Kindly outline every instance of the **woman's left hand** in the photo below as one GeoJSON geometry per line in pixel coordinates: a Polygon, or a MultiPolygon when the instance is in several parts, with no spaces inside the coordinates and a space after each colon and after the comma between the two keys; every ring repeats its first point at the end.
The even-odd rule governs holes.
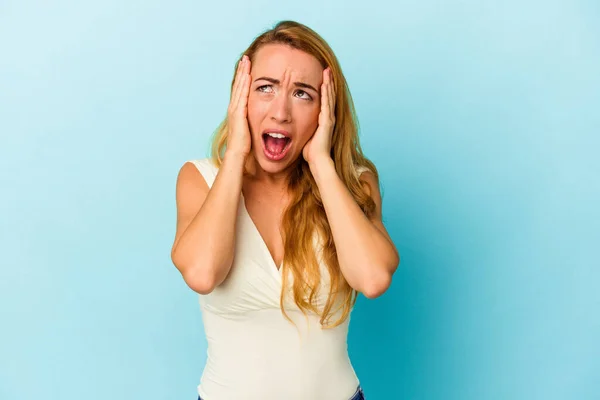
{"type": "Polygon", "coordinates": [[[321,108],[318,120],[318,126],[315,132],[311,138],[306,144],[303,149],[303,157],[309,164],[321,158],[331,158],[331,146],[333,129],[335,125],[335,90],[332,81],[330,68],[328,67],[323,72],[323,82],[321,86],[321,108]]]}

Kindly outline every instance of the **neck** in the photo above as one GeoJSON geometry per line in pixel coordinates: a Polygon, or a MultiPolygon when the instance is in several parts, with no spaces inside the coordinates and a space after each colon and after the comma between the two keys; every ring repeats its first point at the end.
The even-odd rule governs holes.
{"type": "Polygon", "coordinates": [[[291,173],[297,165],[299,161],[296,161],[289,165],[285,169],[274,172],[270,172],[263,169],[252,153],[251,152],[246,161],[246,169],[248,172],[247,177],[255,183],[271,191],[284,191],[287,189],[289,182],[291,173]]]}

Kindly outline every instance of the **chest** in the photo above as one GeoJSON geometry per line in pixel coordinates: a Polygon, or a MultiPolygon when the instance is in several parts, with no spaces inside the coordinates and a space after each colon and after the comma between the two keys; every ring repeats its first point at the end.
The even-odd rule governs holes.
{"type": "MultiPolygon", "coordinates": [[[[242,199],[238,209],[236,224],[236,238],[233,263],[227,278],[211,293],[201,297],[202,304],[214,313],[233,315],[237,315],[241,318],[249,312],[267,309],[279,309],[282,290],[291,293],[293,282],[293,276],[289,273],[286,278],[287,284],[284,289],[282,272],[286,269],[280,268],[283,257],[283,245],[280,233],[268,229],[266,218],[259,220],[264,224],[267,240],[270,235],[275,238],[272,242],[276,257],[279,250],[281,258],[275,258],[258,228],[251,217],[242,199]]],[[[324,283],[317,296],[318,304],[324,304],[329,294],[329,287],[324,283]]],[[[323,282],[328,282],[329,274],[326,265],[320,262],[319,267],[323,282]]],[[[320,243],[315,235],[313,246],[317,259],[321,260],[321,250],[320,243]]],[[[294,310],[298,307],[293,303],[292,296],[287,296],[283,306],[289,310],[294,310]]],[[[267,214],[276,221],[276,213],[267,214]]]]}
{"type": "Polygon", "coordinates": [[[269,256],[273,265],[279,270],[282,264],[284,256],[284,249],[282,225],[282,220],[285,209],[285,204],[275,198],[265,197],[258,197],[251,200],[243,194],[241,199],[242,213],[242,217],[247,217],[249,225],[248,230],[257,235],[262,243],[266,247],[269,256]]]}

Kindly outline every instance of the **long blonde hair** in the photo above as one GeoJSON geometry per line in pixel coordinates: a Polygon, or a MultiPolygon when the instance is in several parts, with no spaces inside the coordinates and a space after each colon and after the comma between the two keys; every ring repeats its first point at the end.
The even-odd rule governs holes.
{"type": "MultiPolygon", "coordinates": [[[[300,153],[300,158],[291,174],[288,189],[291,201],[282,216],[282,233],[284,244],[284,258],[282,267],[283,289],[288,285],[287,274],[291,273],[293,280],[292,290],[294,302],[305,315],[309,310],[320,316],[320,322],[323,327],[332,328],[345,321],[356,301],[357,292],[351,288],[342,275],[331,230],[317,185],[307,163],[300,153]],[[322,259],[329,273],[329,294],[323,308],[318,306],[317,300],[322,279],[319,264],[316,257],[313,239],[315,234],[319,235],[323,247],[322,259]],[[331,317],[336,314],[340,315],[338,319],[331,323],[331,317]]],[[[366,167],[380,180],[375,165],[363,155],[358,136],[358,123],[351,95],[337,58],[325,40],[310,28],[297,22],[288,20],[280,22],[256,38],[242,55],[247,55],[253,62],[256,53],[263,46],[269,44],[284,44],[312,55],[319,61],[323,68],[330,67],[336,95],[335,118],[331,154],[337,173],[367,217],[372,217],[376,207],[368,192],[358,180],[357,167],[366,167]]],[[[228,138],[228,122],[226,117],[216,130],[212,139],[211,158],[218,167],[222,164],[228,138]]],[[[285,317],[289,319],[284,307],[285,290],[282,290],[280,300],[281,309],[285,317]]],[[[231,84],[232,89],[236,74],[234,66],[234,78],[231,84]]]]}

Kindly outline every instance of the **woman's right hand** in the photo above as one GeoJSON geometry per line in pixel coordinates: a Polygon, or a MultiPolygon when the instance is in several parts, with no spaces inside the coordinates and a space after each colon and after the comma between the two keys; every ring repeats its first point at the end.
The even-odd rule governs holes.
{"type": "Polygon", "coordinates": [[[226,149],[226,153],[231,153],[246,158],[251,150],[251,137],[247,117],[247,110],[249,90],[251,78],[250,75],[250,61],[248,57],[244,55],[238,65],[235,78],[228,110],[228,136],[226,149]]]}

